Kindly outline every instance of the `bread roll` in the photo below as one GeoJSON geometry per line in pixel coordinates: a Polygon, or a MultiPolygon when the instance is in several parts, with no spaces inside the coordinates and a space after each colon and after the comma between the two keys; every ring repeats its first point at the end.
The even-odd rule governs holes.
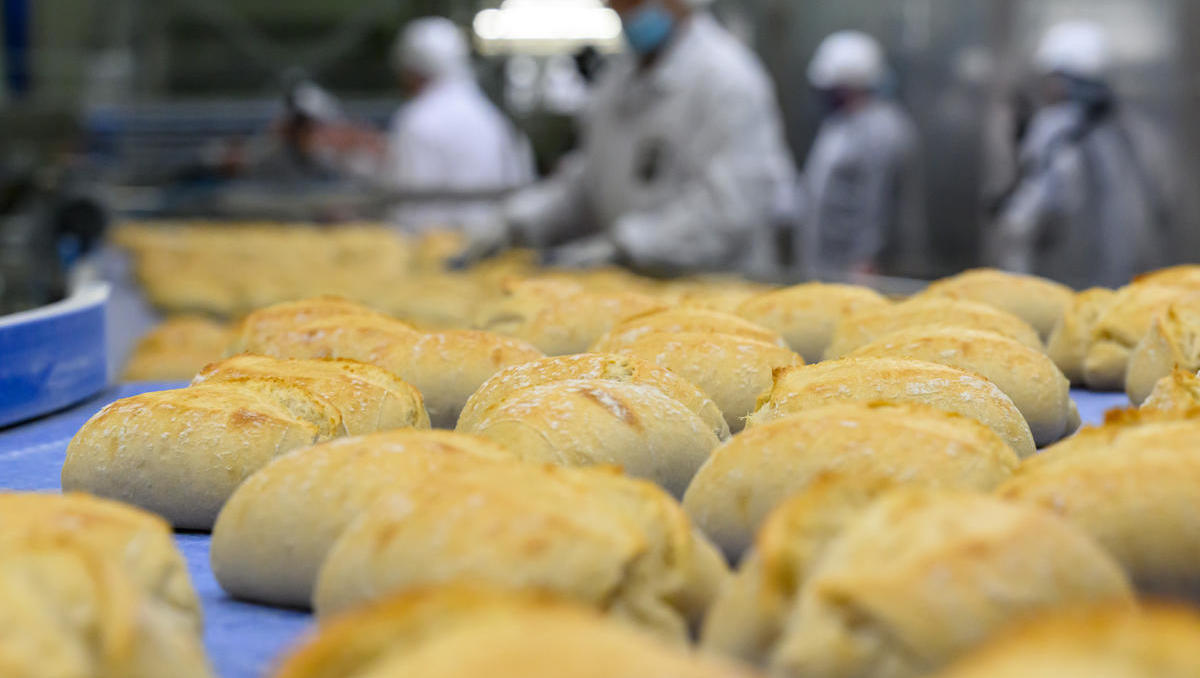
{"type": "Polygon", "coordinates": [[[396,323],[400,326],[405,326],[363,305],[336,297],[326,296],[301,301],[278,304],[250,313],[239,325],[236,338],[228,350],[230,355],[245,352],[262,352],[255,349],[264,344],[273,341],[279,335],[305,324],[320,320],[354,316],[396,323]]]}
{"type": "Polygon", "coordinates": [[[616,352],[634,345],[638,340],[648,334],[713,333],[726,334],[755,340],[781,347],[788,346],[781,335],[771,330],[731,314],[695,308],[683,308],[672,310],[651,312],[624,321],[597,342],[592,348],[593,352],[606,353],[616,352]]]}
{"type": "Polygon", "coordinates": [[[206,364],[220,358],[224,353],[232,338],[232,332],[228,327],[207,318],[192,316],[184,316],[169,319],[154,329],[140,340],[124,369],[123,381],[187,381],[206,364]]]}
{"type": "Polygon", "coordinates": [[[886,307],[891,303],[883,296],[869,288],[849,285],[817,283],[813,282],[762,294],[747,300],[735,312],[745,319],[771,329],[783,336],[788,345],[811,364],[822,360],[838,324],[847,317],[866,310],[886,307]]]}
{"type": "Polygon", "coordinates": [[[667,282],[659,296],[672,306],[732,313],[749,299],[772,290],[773,286],[749,281],[735,276],[713,275],[687,278],[667,282]]]}
{"type": "Polygon", "coordinates": [[[655,482],[677,497],[681,497],[697,471],[721,442],[707,424],[683,405],[654,387],[606,380],[573,380],[552,383],[515,392],[496,406],[477,426],[461,430],[479,435],[514,451],[524,460],[568,466],[618,466],[630,475],[655,482]]]}
{"type": "Polygon", "coordinates": [[[753,427],[788,415],[838,403],[862,403],[885,402],[923,404],[977,420],[992,429],[1022,458],[1032,455],[1036,450],[1028,425],[1013,403],[996,385],[980,376],[940,364],[898,359],[844,359],[810,366],[778,370],[773,387],[749,422],[753,427]]]}
{"type": "Polygon", "coordinates": [[[1190,678],[1200,675],[1200,616],[1195,609],[1163,605],[1133,606],[1115,604],[1067,608],[1015,624],[937,675],[943,678],[1190,678]]]}
{"type": "Polygon", "coordinates": [[[840,358],[892,332],[926,325],[940,325],[995,332],[1037,350],[1044,350],[1036,331],[1024,321],[1015,316],[978,303],[935,298],[931,299],[916,299],[881,308],[870,308],[846,318],[838,325],[825,356],[827,360],[840,358]]]}
{"type": "Polygon", "coordinates": [[[651,297],[633,292],[608,292],[588,291],[578,284],[555,284],[535,281],[510,285],[507,296],[486,307],[477,321],[477,326],[482,329],[522,339],[551,357],[583,353],[602,336],[625,319],[651,311],[665,309],[665,304],[651,297]]]}
{"type": "Polygon", "coordinates": [[[115,401],[91,418],[70,442],[61,476],[64,491],[81,491],[130,503],[162,515],[178,529],[210,529],[222,504],[242,481],[274,457],[317,442],[321,434],[316,426],[299,418],[273,400],[235,385],[216,384],[171,391],[155,392],[115,401]]]}
{"type": "Polygon", "coordinates": [[[1096,325],[1107,310],[1115,301],[1117,293],[1113,290],[1101,288],[1095,288],[1076,294],[1074,299],[1053,331],[1048,342],[1047,353],[1073,385],[1080,386],[1084,385],[1084,363],[1092,342],[1092,335],[1096,325]]]}
{"type": "Polygon", "coordinates": [[[939,669],[1008,623],[1058,606],[1131,599],[1129,584],[1118,565],[1084,534],[1047,512],[968,493],[907,488],[889,493],[862,512],[827,549],[793,608],[770,663],[775,675],[814,678],[869,675],[879,678],[915,678],[939,669]]]}
{"type": "Polygon", "coordinates": [[[1131,354],[1135,346],[1148,332],[1155,318],[1163,313],[1175,302],[1200,298],[1200,293],[1175,288],[1152,285],[1135,285],[1119,291],[1114,301],[1098,320],[1092,334],[1092,340],[1084,361],[1084,381],[1089,389],[1104,391],[1122,391],[1125,387],[1125,378],[1131,354]]]}
{"type": "Polygon", "coordinates": [[[377,431],[405,428],[427,429],[430,425],[421,394],[414,388],[386,370],[369,364],[346,360],[283,360],[261,356],[241,355],[206,367],[194,380],[193,384],[216,383],[238,383],[248,379],[280,378],[319,395],[333,407],[341,424],[335,434],[340,435],[363,435],[377,431]]]}
{"type": "Polygon", "coordinates": [[[1019,462],[1012,450],[988,428],[971,419],[946,413],[924,405],[888,405],[840,404],[790,416],[751,428],[718,449],[696,476],[685,497],[683,505],[696,524],[734,561],[749,547],[757,530],[770,511],[789,497],[805,489],[825,473],[833,471],[857,476],[873,471],[924,485],[955,487],[988,491],[1008,477],[1019,462]]]}
{"type": "Polygon", "coordinates": [[[1170,375],[1173,370],[1180,368],[1192,373],[1200,369],[1200,297],[1188,302],[1171,304],[1164,313],[1153,320],[1149,330],[1136,346],[1131,354],[1126,374],[1126,391],[1133,403],[1139,405],[1149,397],[1158,381],[1170,375]]]}
{"type": "Polygon", "coordinates": [[[1079,414],[1070,396],[1070,384],[1051,360],[1043,353],[995,333],[946,326],[928,325],[890,334],[850,354],[850,358],[898,358],[938,363],[980,375],[992,382],[1011,399],[1028,424],[1035,442],[1039,447],[1051,444],[1074,432],[1080,425],[1079,414]]]}
{"type": "Polygon", "coordinates": [[[192,618],[153,597],[127,576],[117,558],[97,553],[95,543],[64,539],[42,534],[0,540],[0,644],[0,665],[6,678],[44,678],[61,676],[141,678],[211,678],[211,674],[192,618]]]}
{"type": "Polygon", "coordinates": [[[476,437],[440,431],[396,431],[361,437],[341,439],[277,458],[242,484],[224,507],[213,530],[212,567],[219,584],[234,597],[270,604],[303,608],[310,605],[318,570],[336,537],[365,508],[392,489],[443,470],[514,459],[514,454],[488,441],[476,437]]]}
{"type": "Polygon", "coordinates": [[[175,546],[169,525],[156,516],[122,504],[82,494],[65,494],[0,493],[0,544],[16,539],[43,538],[65,543],[82,544],[100,556],[110,560],[146,595],[190,620],[196,634],[202,628],[202,612],[183,558],[175,546]]]}
{"type": "Polygon", "coordinates": [[[1200,289],[1200,266],[1194,265],[1179,265],[1181,266],[1170,267],[1147,273],[1137,277],[1134,282],[1141,285],[1158,285],[1196,289],[1200,289]]]}
{"type": "Polygon", "coordinates": [[[1034,276],[1017,274],[991,269],[976,269],[934,282],[917,297],[924,298],[939,297],[981,303],[1015,315],[1032,326],[1043,340],[1048,339],[1054,328],[1073,301],[1075,293],[1069,287],[1047,279],[1034,276]]]}
{"type": "Polygon", "coordinates": [[[314,599],[316,611],[322,617],[380,597],[459,579],[473,580],[510,590],[542,590],[563,595],[678,641],[688,638],[688,625],[698,623],[728,573],[715,549],[696,533],[679,505],[653,485],[608,472],[519,464],[498,464],[492,467],[435,475],[382,498],[351,524],[337,540],[320,571],[314,599]]]}
{"type": "Polygon", "coordinates": [[[1200,420],[1152,421],[1111,424],[1061,448],[1051,447],[997,490],[999,497],[1054,510],[1093,537],[1121,563],[1141,590],[1155,594],[1200,595],[1200,533],[1196,528],[1196,508],[1200,503],[1200,420]]]}
{"type": "Polygon", "coordinates": [[[1160,380],[1142,406],[1142,410],[1155,411],[1177,411],[1194,409],[1200,406],[1200,377],[1195,373],[1188,371],[1176,369],[1169,375],[1160,380]]]}
{"type": "Polygon", "coordinates": [[[507,398],[517,391],[565,380],[595,379],[643,385],[653,387],[686,407],[703,420],[720,440],[726,440],[730,435],[727,423],[716,404],[695,386],[681,377],[661,367],[627,356],[603,354],[582,354],[542,359],[511,367],[493,376],[471,397],[460,416],[457,429],[461,431],[474,430],[507,398]]]}
{"type": "Polygon", "coordinates": [[[692,654],[605,619],[588,610],[543,596],[519,595],[459,584],[416,592],[353,613],[323,627],[319,634],[285,661],[275,678],[423,678],[477,676],[536,678],[612,678],[620,676],[669,676],[673,678],[749,678],[753,673],[716,659],[692,654]]]}
{"type": "Polygon", "coordinates": [[[771,388],[773,371],[786,367],[803,365],[803,359],[788,349],[752,339],[726,334],[685,332],[676,334],[651,333],[641,336],[619,352],[666,368],[693,383],[712,399],[722,411],[731,432],[740,432],[744,427],[746,417],[753,412],[759,396],[771,388]]]}

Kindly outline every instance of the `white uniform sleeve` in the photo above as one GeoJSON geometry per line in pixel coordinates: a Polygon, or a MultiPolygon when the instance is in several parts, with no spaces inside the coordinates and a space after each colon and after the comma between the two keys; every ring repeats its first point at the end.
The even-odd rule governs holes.
{"type": "Polygon", "coordinates": [[[382,177],[385,185],[394,188],[404,190],[427,190],[436,189],[444,183],[444,173],[441,168],[444,161],[444,154],[435,141],[429,139],[404,121],[406,116],[402,113],[396,116],[389,132],[382,177]]]}
{"type": "Polygon", "coordinates": [[[563,160],[555,174],[543,181],[520,191],[509,199],[503,207],[504,217],[509,226],[517,232],[518,239],[529,245],[540,247],[545,247],[556,242],[579,237],[588,233],[594,228],[589,210],[586,189],[586,169],[585,160],[581,153],[576,153],[563,160]]]}
{"type": "Polygon", "coordinates": [[[1016,272],[1032,273],[1038,240],[1044,236],[1045,229],[1054,228],[1054,221],[1076,212],[1086,192],[1083,161],[1079,148],[1074,144],[1054,143],[1043,151],[1043,157],[1033,159],[1031,167],[1026,169],[998,221],[994,251],[997,267],[1016,272]]]}

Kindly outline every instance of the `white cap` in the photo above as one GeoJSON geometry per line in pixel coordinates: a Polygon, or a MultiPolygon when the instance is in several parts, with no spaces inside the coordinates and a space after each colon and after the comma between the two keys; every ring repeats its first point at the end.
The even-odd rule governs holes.
{"type": "Polygon", "coordinates": [[[1098,25],[1088,21],[1069,21],[1053,26],[1044,36],[1035,56],[1035,66],[1038,72],[1044,74],[1059,73],[1088,80],[1104,80],[1108,74],[1112,57],[1107,33],[1098,25]]]}
{"type": "Polygon", "coordinates": [[[886,69],[882,47],[873,37],[858,31],[841,31],[829,35],[819,46],[808,68],[808,79],[814,87],[825,89],[837,87],[849,87],[869,89],[879,86],[883,81],[886,69]]]}
{"type": "Polygon", "coordinates": [[[402,29],[394,50],[394,66],[399,70],[408,70],[435,79],[465,74],[470,72],[470,51],[465,37],[457,25],[448,19],[437,17],[428,17],[411,21],[402,29]]]}

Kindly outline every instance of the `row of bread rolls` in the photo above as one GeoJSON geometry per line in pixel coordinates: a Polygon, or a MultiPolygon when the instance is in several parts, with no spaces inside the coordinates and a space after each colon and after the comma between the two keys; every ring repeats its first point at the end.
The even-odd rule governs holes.
{"type": "Polygon", "coordinates": [[[169,527],[161,519],[114,502],[78,495],[0,494],[0,673],[9,678],[77,677],[82,678],[155,678],[165,675],[198,678],[212,677],[201,643],[201,611],[181,554],[176,550],[169,527]]]}

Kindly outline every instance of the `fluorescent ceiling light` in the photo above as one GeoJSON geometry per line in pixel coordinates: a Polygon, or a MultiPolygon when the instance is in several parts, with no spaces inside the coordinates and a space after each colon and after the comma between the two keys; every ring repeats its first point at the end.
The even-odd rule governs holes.
{"type": "Polygon", "coordinates": [[[562,53],[586,45],[592,45],[607,51],[621,50],[621,22],[617,13],[606,7],[598,0],[505,0],[498,9],[485,9],[476,15],[473,26],[477,43],[482,52],[493,54],[505,53],[548,54],[562,53]]]}

